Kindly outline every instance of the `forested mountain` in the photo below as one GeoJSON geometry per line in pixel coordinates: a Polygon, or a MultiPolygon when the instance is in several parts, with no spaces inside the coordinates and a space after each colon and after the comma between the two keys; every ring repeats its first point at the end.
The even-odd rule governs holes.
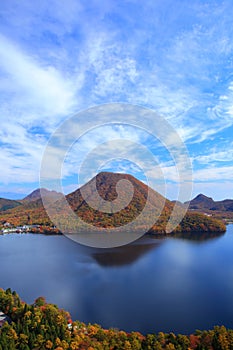
{"type": "MultiPolygon", "coordinates": [[[[82,187],[81,188],[66,196],[67,200],[74,212],[86,222],[90,223],[98,227],[117,227],[133,221],[142,212],[148,200],[148,209],[149,215],[155,216],[162,211],[163,215],[167,216],[172,209],[173,206],[171,202],[167,200],[157,192],[151,189],[146,185],[131,175],[125,174],[106,172],[102,172],[82,187]],[[94,209],[87,203],[89,202],[95,205],[94,209]],[[86,202],[83,198],[83,192],[88,200],[86,202]],[[128,187],[129,182],[132,186],[132,188],[128,187]],[[133,196],[130,195],[131,189],[133,196]]],[[[143,218],[141,225],[143,225],[148,218],[143,218]]]]}

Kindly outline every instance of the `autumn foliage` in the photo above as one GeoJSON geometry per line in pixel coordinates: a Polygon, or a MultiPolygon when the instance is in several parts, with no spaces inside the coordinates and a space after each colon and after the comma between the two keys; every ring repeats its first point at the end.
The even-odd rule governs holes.
{"type": "Polygon", "coordinates": [[[133,332],[129,333],[121,330],[113,329],[104,329],[100,326],[96,324],[87,324],[77,321],[73,322],[69,313],[52,304],[47,304],[44,297],[38,297],[32,305],[22,302],[16,292],[12,292],[9,288],[5,291],[0,288],[0,309],[11,318],[11,323],[5,322],[0,331],[0,350],[12,350],[16,349],[27,350],[51,349],[56,350],[105,350],[110,349],[115,350],[119,349],[126,350],[154,349],[158,350],[162,349],[169,350],[190,350],[194,349],[201,350],[229,350],[233,349],[233,330],[227,329],[223,326],[217,326],[213,329],[208,331],[203,331],[197,330],[194,334],[186,335],[170,333],[168,334],[161,332],[157,334],[151,334],[143,335],[138,332],[133,332]]]}
{"type": "MultiPolygon", "coordinates": [[[[9,210],[0,211],[0,223],[8,222],[14,226],[29,224],[34,225],[40,225],[43,229],[43,233],[57,233],[49,228],[55,225],[63,232],[67,233],[78,232],[85,232],[86,229],[84,223],[89,224],[99,230],[107,228],[124,227],[127,223],[131,223],[138,219],[133,229],[148,232],[149,227],[149,234],[155,234],[166,235],[166,228],[174,208],[174,203],[166,199],[157,192],[151,189],[146,185],[130,175],[104,172],[99,174],[81,188],[67,195],[65,201],[56,196],[49,203],[50,210],[54,213],[53,217],[55,223],[52,222],[43,206],[42,199],[22,201],[21,205],[9,210]],[[117,211],[113,211],[115,199],[124,204],[121,209],[117,211]],[[124,183],[131,183],[133,190],[132,196],[130,197],[128,187],[124,183]],[[123,179],[123,184],[118,198],[117,186],[123,179]],[[67,206],[73,210],[74,218],[69,215],[67,210],[67,206]],[[146,204],[147,206],[147,215],[140,216],[146,204]],[[92,199],[97,205],[93,208],[89,203],[92,199]],[[83,199],[83,190],[87,195],[88,200],[83,199]],[[76,216],[81,219],[76,227],[76,216]],[[99,195],[96,200],[96,190],[99,195]],[[127,204],[127,198],[131,199],[127,204]],[[154,223],[151,228],[151,222],[154,223]]],[[[226,228],[223,222],[203,214],[195,213],[189,211],[171,234],[206,232],[225,232],[226,228]]]]}

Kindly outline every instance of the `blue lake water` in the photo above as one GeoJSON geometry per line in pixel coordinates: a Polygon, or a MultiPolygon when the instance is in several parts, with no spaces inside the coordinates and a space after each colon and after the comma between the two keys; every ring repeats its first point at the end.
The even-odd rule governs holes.
{"type": "Polygon", "coordinates": [[[136,330],[143,333],[163,331],[168,332],[190,333],[197,329],[208,329],[218,324],[233,328],[233,225],[229,225],[226,234],[212,239],[196,241],[177,238],[156,239],[148,237],[144,237],[133,244],[112,249],[97,249],[84,247],[62,236],[51,236],[27,234],[21,235],[15,234],[0,236],[0,287],[5,288],[10,287],[18,292],[22,299],[31,304],[39,296],[45,296],[48,302],[54,303],[70,312],[73,319],[100,324],[104,327],[113,327],[123,329],[127,331],[136,330]]]}

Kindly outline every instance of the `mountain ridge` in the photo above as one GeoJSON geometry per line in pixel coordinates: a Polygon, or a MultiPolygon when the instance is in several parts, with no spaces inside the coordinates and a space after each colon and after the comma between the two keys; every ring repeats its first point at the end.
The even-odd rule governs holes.
{"type": "Polygon", "coordinates": [[[184,203],[189,204],[189,209],[198,210],[202,210],[204,209],[212,211],[232,211],[233,213],[233,199],[226,199],[219,201],[215,201],[210,197],[208,197],[203,194],[198,194],[197,196],[190,201],[184,203]]]}
{"type": "MultiPolygon", "coordinates": [[[[143,230],[146,228],[146,232],[162,235],[166,234],[166,226],[172,213],[175,204],[131,175],[118,173],[105,172],[101,172],[81,187],[65,196],[66,201],[60,199],[58,193],[52,198],[46,195],[52,191],[46,190],[45,196],[49,206],[53,208],[63,225],[69,228],[70,220],[67,216],[66,208],[62,205],[67,201],[74,213],[86,223],[101,229],[117,227],[122,227],[132,222],[138,223],[136,229],[143,230]],[[148,214],[140,216],[146,205],[148,214]],[[148,226],[149,222],[153,222],[152,226],[148,226]]],[[[40,191],[40,199],[38,196],[39,189],[28,196],[29,200],[22,200],[20,206],[5,211],[0,212],[0,222],[4,221],[8,221],[15,225],[21,225],[29,222],[30,216],[30,223],[35,224],[52,226],[55,225],[51,221],[43,205],[40,191]]],[[[225,232],[225,227],[223,223],[205,215],[196,213],[188,212],[183,219],[177,226],[174,232],[178,233],[183,232],[205,231],[210,232],[225,232]]],[[[179,210],[183,210],[181,205],[179,210]]]]}

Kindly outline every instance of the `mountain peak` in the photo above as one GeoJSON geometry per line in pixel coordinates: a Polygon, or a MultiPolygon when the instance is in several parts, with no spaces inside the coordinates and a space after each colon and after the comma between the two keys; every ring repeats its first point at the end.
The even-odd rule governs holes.
{"type": "Polygon", "coordinates": [[[215,201],[210,197],[208,197],[203,194],[198,194],[196,197],[189,202],[189,209],[209,209],[215,205],[215,201]]]}
{"type": "Polygon", "coordinates": [[[23,201],[35,201],[39,199],[43,196],[49,197],[53,199],[56,198],[60,198],[61,194],[53,190],[49,190],[44,188],[38,188],[32,192],[23,199],[23,201]]]}
{"type": "Polygon", "coordinates": [[[129,179],[133,179],[139,182],[139,180],[135,177],[133,175],[124,173],[116,172],[104,171],[102,171],[96,175],[92,180],[97,179],[103,178],[104,179],[108,179],[112,180],[114,178],[119,180],[120,178],[129,179]]]}
{"type": "Polygon", "coordinates": [[[122,223],[130,222],[137,217],[146,205],[149,191],[150,191],[150,198],[148,206],[149,206],[154,216],[161,211],[165,202],[166,202],[166,207],[172,207],[172,204],[157,192],[151,189],[146,185],[131,175],[122,173],[100,172],[93,178],[79,189],[66,196],[67,201],[75,213],[78,212],[79,216],[85,221],[93,225],[97,225],[101,222],[108,226],[121,226],[122,223]],[[123,180],[128,180],[126,181],[120,182],[123,180]],[[85,200],[86,197],[88,201],[85,200]]]}
{"type": "Polygon", "coordinates": [[[209,200],[213,201],[213,198],[207,196],[203,194],[199,194],[192,200],[209,200]]]}

